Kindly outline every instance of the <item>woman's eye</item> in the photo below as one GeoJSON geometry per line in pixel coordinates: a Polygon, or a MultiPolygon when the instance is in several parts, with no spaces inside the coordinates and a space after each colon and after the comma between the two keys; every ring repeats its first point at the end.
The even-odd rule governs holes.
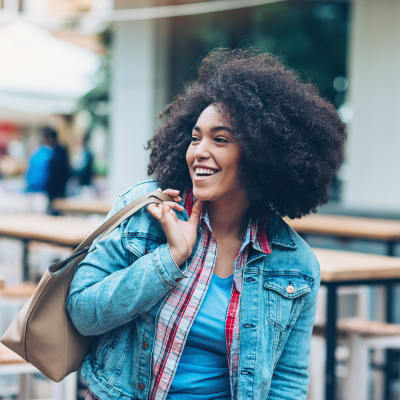
{"type": "Polygon", "coordinates": [[[222,137],[216,137],[214,140],[219,143],[228,143],[228,140],[226,138],[222,137]]]}
{"type": "Polygon", "coordinates": [[[199,138],[195,136],[192,135],[191,138],[191,142],[195,142],[199,141],[199,138]]]}

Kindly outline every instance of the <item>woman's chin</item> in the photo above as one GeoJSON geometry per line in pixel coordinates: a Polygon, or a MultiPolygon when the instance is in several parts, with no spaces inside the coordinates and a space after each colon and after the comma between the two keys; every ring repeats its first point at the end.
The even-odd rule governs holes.
{"type": "Polygon", "coordinates": [[[208,191],[196,189],[194,186],[193,191],[193,195],[196,199],[197,200],[204,201],[208,201],[212,200],[212,197],[210,192],[208,191]]]}

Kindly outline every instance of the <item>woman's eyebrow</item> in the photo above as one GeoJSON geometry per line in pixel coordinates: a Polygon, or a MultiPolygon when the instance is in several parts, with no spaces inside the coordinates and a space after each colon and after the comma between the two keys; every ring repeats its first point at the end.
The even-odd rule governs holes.
{"type": "MultiPolygon", "coordinates": [[[[221,130],[225,130],[231,133],[232,133],[232,129],[226,126],[222,125],[218,125],[211,128],[211,132],[219,131],[221,130]]],[[[201,128],[199,126],[195,125],[193,128],[193,130],[195,130],[201,132],[201,128]]]]}

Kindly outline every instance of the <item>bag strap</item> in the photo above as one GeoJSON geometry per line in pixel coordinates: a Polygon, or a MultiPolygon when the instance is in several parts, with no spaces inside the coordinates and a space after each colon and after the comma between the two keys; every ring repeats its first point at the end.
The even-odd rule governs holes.
{"type": "Polygon", "coordinates": [[[161,203],[164,201],[174,201],[171,197],[164,193],[158,190],[156,190],[134,201],[126,206],[108,219],[74,249],[73,253],[78,252],[86,247],[90,246],[95,239],[100,236],[105,237],[125,220],[131,216],[139,210],[145,206],[152,203],[161,203]]]}

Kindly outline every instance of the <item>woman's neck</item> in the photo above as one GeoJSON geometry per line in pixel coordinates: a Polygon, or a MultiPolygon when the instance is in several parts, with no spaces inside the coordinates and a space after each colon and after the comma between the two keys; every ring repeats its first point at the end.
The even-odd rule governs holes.
{"type": "Polygon", "coordinates": [[[207,210],[211,226],[212,229],[217,239],[223,237],[228,238],[228,237],[242,240],[246,223],[247,223],[246,216],[248,209],[248,202],[246,196],[238,194],[238,196],[234,199],[221,199],[207,203],[207,210]]]}

